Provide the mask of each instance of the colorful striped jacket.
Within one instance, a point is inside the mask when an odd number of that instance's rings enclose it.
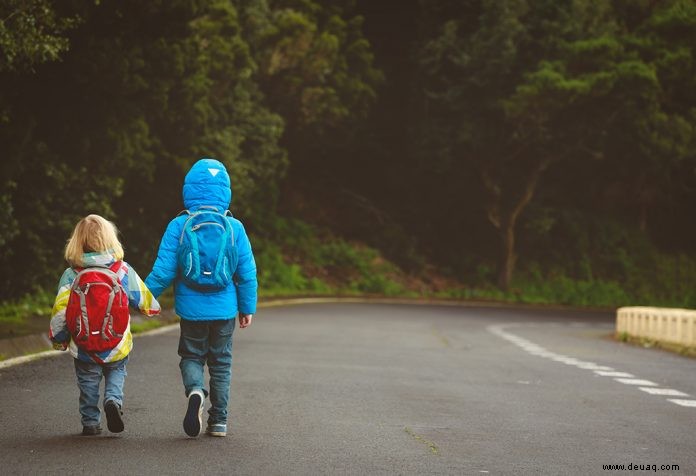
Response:
[[[66,322],[65,314],[72,284],[78,273],[72,268],[68,268],[64,272],[60,280],[50,322],[49,337],[53,343],[69,343],[69,349],[73,357],[88,362],[104,363],[122,360],[129,354],[133,346],[130,322],[120,343],[113,349],[104,352],[90,353],[77,347],[70,337]],[[122,266],[117,274],[124,288],[127,292],[130,306],[138,309],[147,316],[159,315],[160,305],[133,268],[124,261]],[[110,253],[86,253],[83,257],[84,266],[99,266],[108,267],[116,261]]]

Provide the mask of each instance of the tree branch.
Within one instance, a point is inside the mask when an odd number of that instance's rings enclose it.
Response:
[[[529,203],[533,197],[540,177],[544,171],[551,163],[552,159],[548,158],[541,161],[528,177],[522,194],[516,205],[513,208],[510,213],[510,219],[513,224],[521,212]]]

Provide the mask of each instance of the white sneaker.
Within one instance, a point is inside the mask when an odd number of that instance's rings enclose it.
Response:
[[[198,389],[190,392],[188,399],[188,405],[184,420],[183,421],[183,427],[186,434],[192,437],[197,437],[201,433],[204,404],[205,397],[203,391]]]

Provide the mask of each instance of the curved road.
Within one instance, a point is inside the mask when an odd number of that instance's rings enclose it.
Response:
[[[339,474],[604,474],[603,465],[648,465],[659,474],[696,474],[696,384],[696,361],[665,352],[620,344],[611,340],[614,319],[611,314],[438,306],[367,304],[319,304],[263,309],[249,329],[235,331],[230,431],[227,438],[186,438],[180,426],[186,402],[178,373],[177,329],[137,338],[127,371],[124,434],[81,437],[72,359],[63,354],[0,370],[0,474]]]

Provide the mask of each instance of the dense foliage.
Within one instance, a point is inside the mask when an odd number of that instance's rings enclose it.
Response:
[[[682,254],[692,264],[696,229],[691,219],[696,197],[696,84],[694,31],[696,4],[690,1],[534,1],[517,0],[442,2],[406,2],[402,11],[391,14],[371,2],[364,2],[367,36],[375,44],[377,62],[385,67],[388,90],[381,93],[373,126],[379,136],[371,155],[385,157],[370,172],[380,175],[380,185],[394,178],[400,182],[390,189],[361,185],[360,191],[414,234],[429,256],[473,284],[494,281],[503,289],[531,282],[566,280],[606,282],[628,291],[628,299],[653,300],[643,293],[668,282],[681,291],[668,292],[674,298],[690,283],[674,282],[679,270],[666,270],[666,252]],[[406,59],[396,53],[407,44],[411,54]],[[385,30],[386,18],[395,18],[392,27]],[[398,194],[398,204],[384,196]]]
[[[342,20],[341,5],[326,7],[310,2],[154,1],[78,1],[53,3],[44,0],[28,5],[16,1],[4,5],[3,32],[17,33],[3,36],[5,63],[0,77],[4,124],[0,136],[5,156],[0,193],[2,204],[0,286],[9,298],[51,283],[61,265],[62,246],[77,218],[93,211],[116,221],[123,233],[130,260],[147,267],[165,224],[182,208],[180,197],[183,174],[197,158],[209,154],[227,163],[234,181],[234,211],[258,228],[272,221],[281,179],[287,167],[287,150],[280,144],[287,123],[302,111],[304,124],[317,124],[333,117],[337,121],[363,113],[371,96],[371,83],[361,81],[361,72],[349,69],[349,60],[370,69],[370,60],[355,24]],[[264,92],[283,89],[272,101]],[[292,43],[309,44],[304,51]]]
[[[696,227],[690,219],[696,203],[696,4],[689,0],[596,2],[591,0],[406,0],[397,7],[370,0],[67,0],[1,0],[0,7],[0,279],[3,301],[52,287],[63,265],[61,248],[78,218],[93,211],[115,221],[122,231],[128,260],[146,273],[166,223],[181,209],[181,183],[187,168],[202,155],[214,156],[228,165],[233,179],[233,212],[243,219],[256,239],[262,281],[286,290],[320,292],[336,289],[335,270],[355,292],[398,293],[406,288],[387,282],[396,272],[364,247],[350,251],[346,239],[365,242],[413,275],[436,269],[471,287],[509,291],[560,302],[617,304],[629,302],[695,305]]]

